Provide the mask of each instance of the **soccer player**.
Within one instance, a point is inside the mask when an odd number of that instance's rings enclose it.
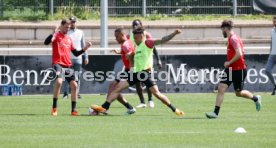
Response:
[[[118,97],[121,92],[122,91],[130,86],[138,83],[141,82],[145,84],[153,94],[156,97],[171,109],[176,115],[183,116],[184,112],[174,107],[170,101],[167,96],[163,95],[158,89],[156,83],[152,80],[150,72],[149,72],[152,68],[153,64],[152,60],[153,49],[155,45],[159,45],[167,42],[172,39],[175,35],[179,34],[182,32],[180,30],[176,30],[172,33],[167,36],[163,37],[162,39],[154,40],[150,39],[146,40],[144,38],[144,29],[142,28],[138,28],[133,31],[134,35],[134,39],[136,44],[135,50],[134,61],[133,73],[130,73],[129,78],[126,80],[122,79],[114,90],[110,94],[107,98],[106,102],[103,103],[102,106],[92,105],[91,108],[98,112],[103,113],[107,112],[106,111],[109,107],[112,102]]]
[[[117,87],[117,85],[121,80],[122,79],[128,79],[129,72],[131,67],[133,67],[133,54],[135,50],[134,46],[130,40],[128,39],[127,38],[122,28],[118,28],[114,31],[114,35],[116,39],[116,40],[121,46],[121,50],[119,51],[114,49],[110,51],[113,52],[117,54],[120,54],[121,56],[122,61],[125,67],[124,72],[123,72],[110,84],[107,96],[108,97],[113,90]],[[127,112],[126,113],[127,115],[134,114],[136,111],[136,109],[128,103],[121,93],[120,93],[117,99],[117,100],[127,108]],[[108,111],[108,108],[107,109]]]
[[[77,18],[74,16],[72,16],[69,18],[70,22],[70,29],[68,32],[69,37],[71,38],[76,49],[77,50],[79,51],[80,50],[85,46],[85,42],[84,35],[83,31],[77,28],[76,26]],[[82,57],[83,56],[74,56],[74,54],[71,54],[71,59],[73,66],[74,71],[77,72],[77,73],[76,77],[78,77],[77,81],[78,85],[78,91],[77,89],[78,95],[78,99],[81,99],[80,92],[79,94],[80,87],[80,83],[81,67],[83,62]],[[65,83],[63,87],[63,98],[67,98],[68,100],[68,94],[69,88],[68,83]],[[84,59],[84,65],[86,65],[89,63],[88,56],[87,52],[86,51],[83,55]]]
[[[248,91],[243,89],[244,83],[247,73],[246,66],[244,58],[244,54],[243,43],[239,36],[235,34],[232,28],[233,28],[233,22],[230,20],[224,20],[221,25],[222,35],[223,33],[224,38],[228,38],[227,55],[227,60],[224,64],[225,70],[220,82],[218,86],[218,91],[216,99],[215,108],[213,112],[205,113],[206,117],[209,118],[217,118],[219,114],[220,108],[224,98],[224,93],[233,82],[235,93],[237,97],[242,97],[251,100],[255,103],[256,109],[258,111],[260,111],[261,107],[261,98],[262,97],[253,95],[252,93]]]
[[[148,106],[145,104],[145,100],[143,94],[142,85],[141,83],[137,83],[136,86],[136,90],[140,100],[140,104],[137,106],[135,107],[140,108],[144,108]],[[141,21],[142,20],[136,19],[132,21],[132,29],[134,30],[138,28],[143,28],[143,25]],[[162,63],[158,53],[155,47],[153,49],[154,56],[156,57],[157,61],[158,68],[161,69],[162,67]],[[154,108],[154,103],[152,99],[152,94],[148,88],[147,89],[148,99],[148,103],[150,108]],[[150,39],[152,38],[151,34],[145,31],[143,32],[144,38],[145,39]],[[134,40],[134,34],[132,33],[131,32],[128,36],[128,38],[133,42],[131,43],[136,44]]]
[[[266,66],[266,73],[269,79],[274,86],[274,88],[271,95],[275,95],[276,87],[275,79],[274,78],[272,74],[272,70],[274,66],[276,63],[276,16],[274,16],[273,19],[273,26],[274,26],[272,30],[271,31],[271,40],[270,49],[270,53]]]
[[[69,20],[63,19],[61,22],[59,29],[56,29],[53,34],[49,35],[45,40],[44,44],[47,45],[51,43],[52,41],[52,65],[56,72],[57,77],[55,81],[55,83],[53,95],[53,103],[51,113],[53,116],[57,116],[58,112],[57,111],[57,104],[58,98],[64,77],[67,80],[70,85],[71,89],[71,115],[77,117],[78,113],[76,109],[77,97],[77,88],[78,86],[76,82],[74,72],[71,68],[72,64],[70,55],[71,51],[75,56],[78,56],[84,53],[92,44],[93,43],[88,42],[82,50],[76,50],[74,47],[72,39],[67,35],[70,25],[70,24]]]

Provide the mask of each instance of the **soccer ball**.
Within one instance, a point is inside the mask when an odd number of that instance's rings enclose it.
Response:
[[[88,113],[88,115],[92,116],[96,116],[99,115],[99,112],[94,111],[92,108],[89,108]]]

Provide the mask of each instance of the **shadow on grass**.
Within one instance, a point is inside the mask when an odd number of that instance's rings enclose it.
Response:
[[[174,119],[187,120],[209,120],[205,117],[178,117],[180,118],[175,117]]]
[[[0,116],[42,116],[51,115],[49,114],[29,114],[23,113],[21,114],[0,114]]]

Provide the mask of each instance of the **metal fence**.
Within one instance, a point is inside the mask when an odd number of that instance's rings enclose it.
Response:
[[[255,13],[253,10],[253,0],[108,0],[108,4],[109,16],[145,16],[153,14],[162,14],[170,16],[189,15],[207,15],[211,14],[220,15],[224,15],[235,14],[235,10],[237,14],[251,14]],[[55,13],[62,9],[64,11],[68,10],[84,8],[84,7],[88,10],[95,12],[95,11],[99,12],[100,6],[100,0],[0,0],[0,14],[3,18],[6,15],[11,15],[11,12],[15,12],[14,15],[20,15],[26,11],[28,11],[34,14],[38,12],[46,15],[51,14],[51,9],[53,13]]]

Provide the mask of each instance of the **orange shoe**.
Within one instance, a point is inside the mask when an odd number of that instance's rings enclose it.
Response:
[[[175,113],[177,116],[184,116],[184,112],[176,108]]]
[[[104,113],[106,113],[106,109],[101,106],[95,105],[91,105],[91,108],[96,111],[100,113],[106,114]]]
[[[79,115],[77,111],[74,111],[70,113],[72,114],[70,115],[74,116],[78,116]]]
[[[52,108],[51,113],[52,116],[57,116],[58,112],[57,113],[57,108]]]

